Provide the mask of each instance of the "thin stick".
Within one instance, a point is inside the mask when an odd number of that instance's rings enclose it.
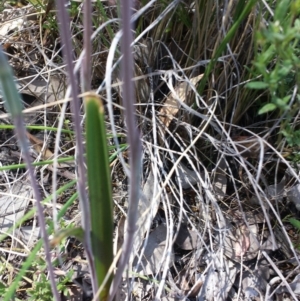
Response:
[[[121,47],[123,56],[122,63],[122,78],[124,83],[123,88],[123,103],[125,110],[125,115],[127,127],[127,137],[130,148],[130,156],[129,160],[130,164],[129,191],[129,204],[127,216],[127,228],[123,248],[124,252],[122,254],[116,275],[113,281],[110,292],[109,300],[112,300],[115,295],[122,277],[122,275],[129,258],[133,244],[136,228],[137,212],[140,190],[141,160],[141,155],[142,151],[141,144],[140,135],[137,129],[136,123],[134,103],[135,97],[133,79],[134,74],[133,69],[133,59],[131,43],[132,43],[133,39],[131,16],[133,4],[131,0],[124,0],[121,4],[121,9],[123,25],[123,33]]]
[[[82,215],[82,225],[85,231],[86,235],[84,235],[84,245],[86,252],[91,274],[91,278],[94,294],[97,290],[97,284],[91,249],[90,227],[90,215],[87,194],[85,189],[86,175],[82,134],[80,110],[80,103],[78,95],[78,85],[75,77],[72,58],[73,52],[71,42],[71,37],[68,20],[69,20],[69,16],[65,6],[65,1],[56,0],[57,12],[62,43],[64,46],[63,51],[68,75],[71,88],[71,93],[72,99],[71,104],[71,108],[73,116],[76,135],[77,154],[76,156],[79,176],[77,184]]]

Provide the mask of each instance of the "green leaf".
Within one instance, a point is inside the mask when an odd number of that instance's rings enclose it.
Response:
[[[273,111],[278,108],[276,106],[276,105],[272,103],[270,103],[265,105],[259,110],[258,114],[260,114],[258,115]]]
[[[21,115],[23,107],[20,94],[19,94],[15,83],[12,69],[9,64],[0,46],[0,84],[1,94],[2,94],[5,101],[5,105],[12,116],[14,118],[17,116]]]
[[[299,230],[300,230],[300,221],[294,218],[291,218],[288,220],[290,224],[291,224],[296,228]]]
[[[288,11],[290,7],[290,0],[279,0],[277,4],[274,16],[274,20],[278,20],[278,23],[280,24],[279,22],[283,22],[287,16],[288,15]]]
[[[50,245],[53,247],[57,246],[63,239],[69,237],[69,236],[73,236],[77,238],[78,240],[82,242],[84,237],[84,230],[80,227],[75,227],[77,228],[73,228],[63,229],[54,235],[53,239],[50,241]]]
[[[247,84],[246,85],[247,88],[256,89],[265,89],[269,87],[269,84],[264,82],[256,81],[252,81],[254,82],[250,82]]]
[[[286,77],[291,74],[291,69],[292,71],[293,66],[290,61],[286,61],[285,60],[284,65],[281,65],[279,70],[278,71],[278,76],[279,74],[280,78],[282,78]]]
[[[284,110],[288,109],[288,107],[287,103],[290,99],[291,96],[287,95],[289,96],[283,97],[285,98],[280,98],[276,97],[273,101],[277,108],[278,108],[282,110]]]
[[[0,283],[0,294],[3,295],[4,295],[4,294],[6,290],[6,286],[1,282]]]
[[[91,241],[97,279],[99,288],[100,287],[109,270],[113,260],[113,204],[109,161],[104,111],[103,105],[99,96],[95,94],[90,94],[84,97],[86,112],[86,142],[88,181],[91,221]],[[111,276],[100,294],[100,300],[106,300],[112,279]]]
[[[281,99],[282,103],[287,104],[291,98],[291,95],[289,95],[285,96],[285,97]]]

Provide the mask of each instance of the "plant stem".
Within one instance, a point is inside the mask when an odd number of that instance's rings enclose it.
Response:
[[[127,216],[127,226],[123,250],[117,271],[111,287],[109,300],[112,300],[117,290],[122,277],[122,275],[129,258],[134,240],[134,236],[136,229],[137,212],[140,190],[141,159],[142,149],[139,132],[137,131],[136,123],[134,101],[135,100],[134,85],[132,80],[134,75],[133,68],[133,59],[131,43],[133,42],[132,25],[131,17],[133,4],[130,0],[126,1],[124,0],[121,4],[121,9],[123,25],[123,33],[121,47],[123,56],[121,69],[123,81],[123,104],[125,108],[125,115],[127,127],[127,137],[130,150],[130,156],[129,160],[130,164],[129,191],[129,204]]]
[[[69,76],[69,83],[70,81],[72,99],[71,103],[71,107],[76,135],[76,140],[77,154],[76,158],[78,169],[78,180],[77,184],[82,215],[82,223],[85,233],[84,245],[91,274],[92,285],[94,293],[97,291],[97,284],[93,262],[90,235],[90,219],[89,204],[85,188],[86,182],[86,172],[85,165],[81,123],[82,119],[80,116],[80,103],[78,95],[78,85],[75,77],[72,58],[73,54],[71,42],[71,35],[69,25],[69,15],[67,12],[64,1],[56,0],[57,12],[62,43],[64,46],[63,51],[65,59],[67,72]]]

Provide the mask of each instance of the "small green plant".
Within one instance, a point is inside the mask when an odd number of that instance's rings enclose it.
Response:
[[[300,145],[300,130],[296,130],[291,127],[290,124],[286,124],[284,129],[282,129],[281,133],[284,135],[288,144],[288,145],[292,146],[296,146]]]
[[[288,154],[287,159],[292,162],[295,163],[295,166],[296,168],[298,163],[299,165],[300,161],[300,153],[298,149],[298,151],[296,150],[297,151]]]
[[[52,32],[52,34],[56,33],[57,35],[58,31],[57,20],[55,14],[55,4],[54,0],[46,0],[48,1],[42,0],[29,0],[28,2],[33,6],[34,6],[37,12],[41,12],[43,13],[42,18],[42,25],[43,29],[48,30]]]
[[[59,292],[60,292],[66,297],[70,297],[70,294],[68,286],[72,281],[72,277],[75,271],[71,270],[63,277],[62,276],[57,286]]]
[[[45,274],[36,275],[36,273],[33,278],[33,284],[32,288],[27,291],[29,297],[28,301],[50,301],[53,299],[53,295],[51,290],[51,286]]]
[[[41,273],[43,274],[37,275],[35,274],[33,278],[33,286],[27,292],[29,297],[28,301],[52,301],[53,299],[53,295],[51,290],[51,286],[45,274]],[[69,271],[65,276],[59,278],[59,280],[57,286],[58,291],[66,297],[69,297],[68,282],[69,284],[72,280],[73,271]]]
[[[1,281],[0,283],[0,296],[4,296],[7,292],[9,289],[9,288],[5,286]],[[14,300],[17,301],[21,301],[21,299],[15,297]]]
[[[276,113],[277,111],[279,117],[285,114],[286,118],[281,121],[281,133],[286,139],[287,143],[291,146],[300,144],[300,131],[291,127],[290,124],[294,115],[299,111],[300,99],[299,95],[293,95],[294,86],[299,86],[300,80],[299,73],[300,61],[299,56],[300,34],[300,21],[297,17],[300,10],[300,1],[283,0],[277,3],[273,19],[267,27],[257,31],[256,35],[258,52],[254,62],[254,75],[261,75],[261,80],[251,82],[247,84],[248,88],[265,90],[269,92],[270,102],[263,104],[258,113],[263,114],[271,112]]]

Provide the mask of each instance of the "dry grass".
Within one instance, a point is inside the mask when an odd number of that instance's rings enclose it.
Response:
[[[287,288],[290,298],[296,300],[295,292],[288,285],[299,272],[298,250],[299,238],[295,229],[287,222],[287,217],[300,218],[287,192],[299,182],[298,171],[293,162],[287,159],[287,153],[295,151],[278,141],[279,126],[277,114],[257,115],[260,105],[269,99],[269,95],[259,90],[246,89],[245,84],[254,78],[252,62],[255,56],[255,31],[266,25],[268,16],[262,4],[257,4],[239,26],[214,66],[203,91],[199,95],[199,82],[192,79],[202,76],[241,11],[241,1],[192,1],[154,2],[136,21],[135,61],[136,109],[143,146],[143,176],[141,205],[139,209],[141,226],[134,252],[139,255],[139,261],[131,259],[129,279],[124,294],[131,293],[135,300],[153,300],[168,295],[171,300],[175,295],[196,300],[246,300],[249,289],[256,289],[262,298],[274,292],[273,276],[257,276],[266,267]],[[37,78],[42,80],[46,90],[39,94],[28,92],[38,97],[32,102],[24,96],[27,107],[34,108],[32,113],[25,115],[28,125],[42,125],[56,128],[57,130],[32,131],[43,143],[42,149],[52,151],[58,158],[74,154],[74,133],[62,133],[61,129],[73,130],[68,101],[60,101],[66,91],[65,73],[57,34],[42,28],[48,21],[38,15],[36,20],[31,21],[17,34],[0,37],[20,82],[26,80],[23,94]],[[102,7],[94,5],[94,30],[99,31],[93,37],[92,86],[107,103],[107,126],[110,133],[126,134],[126,122],[123,115],[121,82],[119,75],[119,48],[112,50],[113,39],[120,26],[116,7],[106,4]],[[126,173],[129,149],[120,153],[111,164],[114,191],[117,246],[121,244],[123,217],[126,210]],[[45,167],[36,169],[38,180],[45,197],[54,192],[67,181],[60,168],[76,174],[74,166],[59,166],[55,164],[51,171]],[[147,238],[152,244],[151,235],[158,225],[164,225],[163,238],[156,258],[159,262],[150,273],[142,272],[146,264],[141,254],[147,254]],[[9,285],[19,268],[11,239],[0,242],[4,256],[2,282]],[[82,43],[81,6],[71,21],[73,35],[74,57],[78,69],[81,63]],[[64,273],[70,269],[63,264],[76,261],[74,254],[84,257],[82,249],[75,253],[73,241],[69,240],[59,247],[58,258],[60,262],[58,269]],[[1,191],[5,191],[19,181],[25,181],[24,169],[16,172],[6,171],[1,176]],[[19,156],[12,133],[7,133],[0,140],[3,157],[7,149]],[[73,191],[54,197],[53,212],[44,212],[50,218]],[[73,222],[79,214],[77,207],[73,204],[60,227]],[[183,227],[195,240],[187,250],[178,241],[185,236]],[[252,275],[252,280],[265,283],[258,288],[248,283],[247,273]],[[19,287],[26,288],[32,286],[28,274]],[[32,14],[31,9],[25,7],[21,15]],[[44,160],[42,151],[35,154],[37,160]],[[13,7],[11,19],[19,13]],[[19,297],[26,300],[26,295],[20,290]],[[7,155],[2,161],[2,165],[7,165]],[[34,219],[26,222],[30,225],[37,223]],[[65,259],[66,250],[73,255]],[[292,121],[298,125],[297,115]],[[119,143],[125,143],[124,138],[119,138]],[[288,270],[283,269],[284,264],[289,265]],[[107,71],[108,65],[115,66]],[[51,104],[48,98],[52,94]],[[4,251],[10,245],[9,252]]]

